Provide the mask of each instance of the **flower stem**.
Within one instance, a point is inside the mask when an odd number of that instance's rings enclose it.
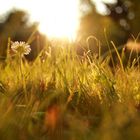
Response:
[[[22,85],[25,96],[25,100],[27,103],[27,93],[25,79],[24,75],[23,66],[22,55],[18,56],[20,57],[20,74],[22,82]]]

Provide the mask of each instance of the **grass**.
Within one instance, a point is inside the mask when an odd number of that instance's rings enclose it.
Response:
[[[140,129],[140,71],[137,66],[124,69],[120,55],[119,60],[121,67],[116,67],[112,73],[112,68],[109,67],[108,61],[108,57],[103,60],[100,56],[99,58],[88,55],[88,53],[81,57],[77,56],[74,48],[71,44],[67,46],[56,46],[52,50],[47,53],[41,52],[34,62],[28,62],[24,59],[22,66],[22,77],[21,74],[18,58],[14,57],[15,58],[8,57],[5,63],[0,63],[0,122],[0,139],[3,140],[125,140],[123,139],[132,140],[140,140],[140,135],[139,131]],[[112,47],[115,47],[114,43]]]

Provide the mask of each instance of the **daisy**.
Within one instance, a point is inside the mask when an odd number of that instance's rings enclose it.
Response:
[[[16,53],[20,54],[21,56],[26,55],[28,55],[30,53],[31,49],[29,44],[22,41],[19,42],[17,41],[13,42],[12,41],[11,49]]]

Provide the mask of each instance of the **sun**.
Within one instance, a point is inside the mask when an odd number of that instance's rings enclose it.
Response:
[[[42,0],[42,1],[40,0],[40,2],[30,8],[30,12],[32,20],[40,22],[39,23],[39,30],[43,33],[47,35],[47,37],[52,38],[62,38],[75,39],[76,37],[76,33],[78,28],[79,22],[79,17],[78,4],[78,0]],[[36,8],[37,6],[41,7],[37,9]]]
[[[39,24],[38,29],[49,38],[62,38],[74,40],[76,39],[76,36],[80,22],[80,18],[81,14],[79,9],[80,1],[81,0],[25,0],[21,1],[17,0],[13,0],[9,1],[10,0],[5,0],[0,8],[0,13],[3,13],[3,11],[6,11],[11,8],[22,9],[28,12],[30,16],[31,22],[38,22]],[[117,0],[91,0],[95,3],[97,11],[102,14],[106,14],[108,12],[103,2],[111,2],[113,3]]]
[[[80,22],[80,17],[81,15],[79,7],[80,3],[80,0],[22,0],[24,1],[16,0],[10,0],[12,1],[6,0],[1,0],[4,2],[3,3],[0,7],[0,12],[1,14],[8,10],[9,8],[9,10],[13,8],[20,9],[22,9],[28,12],[30,16],[31,22],[38,22],[39,24],[38,29],[49,38],[62,38],[74,40],[76,39],[76,36]],[[103,2],[111,2],[113,3],[117,1],[115,0],[91,0],[95,3],[97,11],[102,14],[106,14],[107,12],[107,10]]]
[[[38,22],[39,24],[39,31],[47,35],[47,37],[52,38],[63,38],[74,39],[76,36],[76,32],[78,28],[79,22],[79,8],[78,10],[79,4],[79,0],[22,0],[24,1],[16,0],[10,0],[12,1],[5,0],[5,1],[1,7],[0,5],[0,11],[2,14],[5,10],[6,11],[11,8],[20,9],[22,9],[28,12],[30,16],[31,22]]]

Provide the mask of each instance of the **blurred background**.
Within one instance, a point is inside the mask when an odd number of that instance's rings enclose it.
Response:
[[[108,42],[113,41],[117,47],[118,47],[126,43],[129,39],[133,39],[137,37],[140,31],[140,25],[139,27],[140,19],[140,15],[139,11],[140,7],[140,0],[66,0],[35,0],[0,0],[0,54],[1,58],[6,58],[6,50],[9,38],[13,41],[25,41],[31,44],[32,49],[31,53],[28,57],[29,60],[34,60],[39,52],[45,47],[43,46],[49,46],[53,40],[64,40],[70,42],[74,42],[76,47],[78,48],[79,54],[82,50],[81,51],[80,47],[87,47],[87,38],[88,40],[88,47],[94,52],[98,52],[97,45],[97,40],[99,40],[99,44],[101,45],[102,53],[106,52],[108,48]]]

